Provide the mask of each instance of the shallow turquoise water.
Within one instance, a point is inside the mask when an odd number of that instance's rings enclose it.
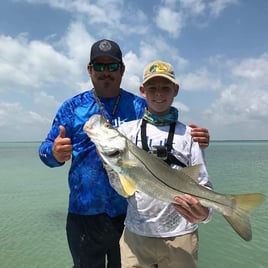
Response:
[[[62,168],[54,169],[49,168],[43,165],[39,160],[37,152],[38,144],[19,144],[1,144],[0,151],[0,241],[1,245],[0,258],[0,267],[6,268],[55,267],[71,267],[71,260],[68,249],[65,234],[65,222],[68,196],[67,179],[67,166]]]
[[[0,143],[0,243],[1,247],[0,254],[0,267],[7,268],[67,268],[72,266],[71,259],[67,245],[65,233],[65,223],[68,199],[68,190],[67,181],[68,165],[60,168],[48,168],[40,162],[37,152],[39,143]],[[222,216],[215,212],[213,221],[206,225],[200,224],[200,268],[268,268],[268,203],[267,201],[252,214],[253,241],[249,242],[243,241],[231,228]],[[268,194],[268,142],[212,142],[210,146],[206,151],[207,167],[216,191],[227,193],[263,192]]]
[[[221,215],[214,213],[213,221],[206,225],[200,224],[200,268],[208,267],[223,268],[268,268],[268,262],[268,202],[266,201],[263,205],[253,212],[251,219],[253,234],[253,238],[251,242],[246,242],[237,235]],[[206,157],[208,170],[216,191],[226,193],[233,193],[262,192],[268,195],[268,142],[212,142],[210,147],[206,151]]]

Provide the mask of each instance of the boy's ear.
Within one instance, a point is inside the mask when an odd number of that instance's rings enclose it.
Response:
[[[176,97],[178,95],[179,91],[179,84],[175,84],[175,90],[174,94],[175,92],[174,97]]]
[[[146,97],[145,90],[143,85],[140,85],[140,92],[141,96],[145,98]]]

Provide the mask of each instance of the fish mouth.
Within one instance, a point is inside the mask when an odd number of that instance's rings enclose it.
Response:
[[[106,154],[108,157],[113,157],[111,158],[116,157],[121,154],[121,151],[119,150],[115,150]]]

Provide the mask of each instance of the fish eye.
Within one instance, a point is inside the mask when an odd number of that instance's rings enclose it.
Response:
[[[107,122],[103,125],[107,128],[110,128],[112,126]]]

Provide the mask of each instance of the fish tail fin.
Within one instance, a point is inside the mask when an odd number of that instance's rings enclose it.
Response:
[[[244,240],[249,241],[252,239],[252,233],[250,221],[250,212],[252,211],[258,206],[262,203],[263,203],[266,198],[264,194],[258,193],[253,193],[253,194],[231,195],[230,194],[230,198],[234,200],[234,208],[231,214],[229,215],[224,215],[225,218],[236,232],[241,236]]]

